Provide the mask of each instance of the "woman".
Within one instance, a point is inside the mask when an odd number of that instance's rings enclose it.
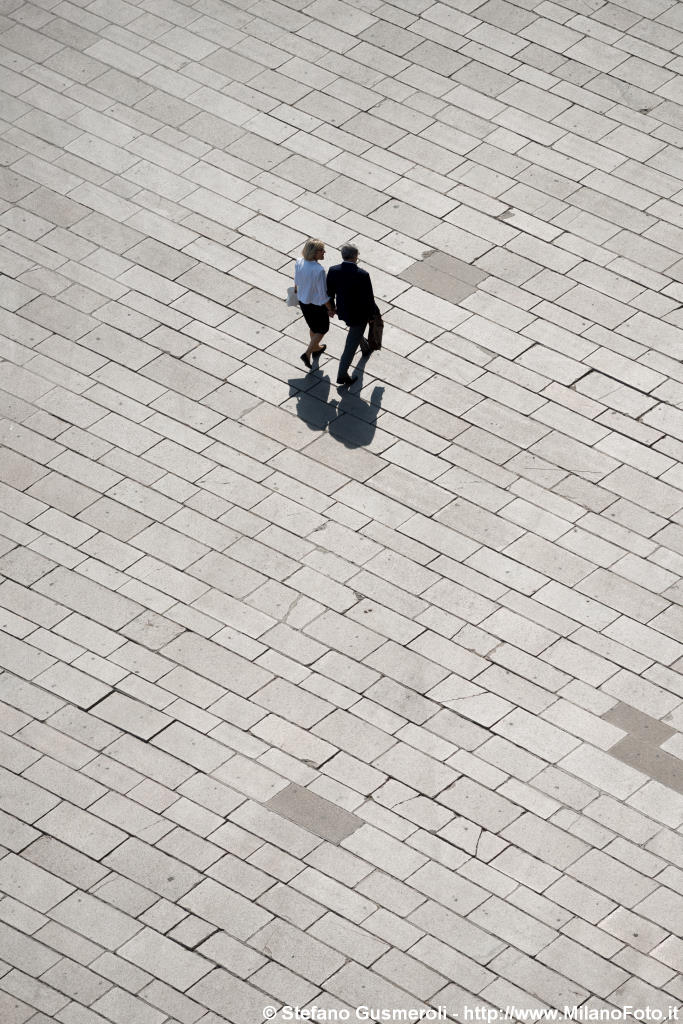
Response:
[[[312,367],[311,357],[317,357],[326,350],[326,345],[321,345],[321,340],[329,330],[329,316],[334,314],[334,305],[327,295],[325,269],[318,263],[325,255],[324,243],[318,239],[309,238],[304,245],[301,258],[297,260],[294,275],[295,290],[298,296],[301,310],[310,332],[310,342],[306,352],[300,357],[308,369]]]

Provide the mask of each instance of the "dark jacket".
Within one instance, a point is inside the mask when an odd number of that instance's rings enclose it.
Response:
[[[369,273],[353,262],[345,261],[330,268],[327,274],[327,291],[330,298],[336,305],[338,316],[349,325],[364,324],[380,313],[375,301]]]

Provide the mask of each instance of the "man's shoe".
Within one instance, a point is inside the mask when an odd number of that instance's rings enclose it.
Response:
[[[358,380],[357,374],[351,377],[347,374],[345,378],[337,381],[337,387],[349,387]]]
[[[310,357],[304,352],[300,357],[305,366],[310,370],[312,366]]]

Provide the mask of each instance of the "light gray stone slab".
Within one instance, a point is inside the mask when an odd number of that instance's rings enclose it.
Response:
[[[191,670],[195,671],[213,681],[244,696],[248,696],[270,680],[271,674],[266,670],[204,638],[188,632],[174,640],[160,651],[163,656]]]
[[[179,944],[149,928],[144,928],[118,950],[119,955],[178,989],[185,991],[211,970],[211,964],[202,957],[185,949]]]
[[[216,969],[200,981],[188,991],[188,995],[199,1004],[215,1011],[219,1015],[224,1014],[226,1006],[231,1007],[231,1012],[237,1024],[251,1024],[255,1016],[262,1012],[268,997],[260,990],[235,977],[226,970]]]
[[[142,926],[132,918],[117,909],[86,893],[74,893],[50,913],[53,918],[66,926],[108,949],[115,949],[139,931]]]

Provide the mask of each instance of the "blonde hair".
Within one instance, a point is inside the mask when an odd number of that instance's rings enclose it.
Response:
[[[314,238],[309,238],[305,243],[302,251],[302,255],[305,260],[314,260],[318,251],[323,250],[324,248],[324,244],[320,239]]]

